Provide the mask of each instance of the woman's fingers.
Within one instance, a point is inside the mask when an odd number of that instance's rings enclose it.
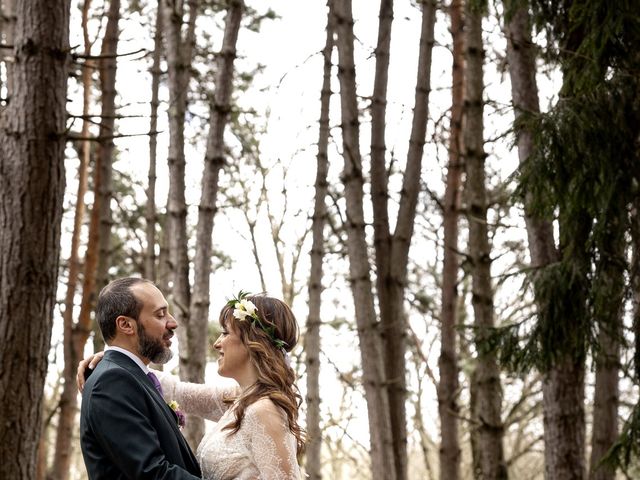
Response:
[[[92,369],[93,370],[103,357],[104,352],[98,352],[80,361],[78,364],[76,376],[76,383],[79,390],[82,393],[86,379],[90,374]]]
[[[93,370],[102,359],[104,355],[104,351],[102,351],[95,353],[92,357],[88,357],[91,359],[89,364],[89,368]]]

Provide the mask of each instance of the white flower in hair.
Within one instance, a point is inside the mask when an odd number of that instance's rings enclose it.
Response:
[[[247,316],[253,326],[262,330],[268,335],[273,345],[278,349],[283,349],[287,344],[286,342],[276,337],[275,325],[271,324],[265,324],[258,315],[258,309],[250,300],[246,300],[250,293],[241,290],[236,297],[231,298],[227,303],[228,307],[233,308],[233,317],[241,321],[247,320]],[[286,353],[285,349],[282,353]]]
[[[256,307],[250,300],[243,299],[238,302],[235,302],[235,307],[233,311],[233,317],[241,321],[245,320],[247,316],[254,318]]]

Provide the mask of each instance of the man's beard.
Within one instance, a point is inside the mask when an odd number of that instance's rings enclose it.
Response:
[[[164,337],[161,339],[156,339],[148,335],[147,334],[145,329],[140,322],[138,322],[139,328],[138,349],[141,356],[148,359],[153,363],[160,364],[165,364],[172,358],[173,354],[170,348],[166,347],[163,343]]]

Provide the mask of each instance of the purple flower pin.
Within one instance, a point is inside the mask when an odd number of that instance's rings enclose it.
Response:
[[[180,408],[179,403],[174,400],[167,405],[175,412],[178,420],[178,425],[181,429],[185,426],[186,422],[186,418],[184,413],[180,410]]]

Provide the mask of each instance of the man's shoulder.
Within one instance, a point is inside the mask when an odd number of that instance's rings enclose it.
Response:
[[[84,391],[91,393],[97,389],[102,389],[121,388],[127,385],[134,385],[139,384],[139,380],[134,373],[135,370],[128,368],[125,362],[132,362],[123,355],[113,351],[113,353],[121,356],[107,355],[98,364],[95,369],[89,376],[85,384]]]

